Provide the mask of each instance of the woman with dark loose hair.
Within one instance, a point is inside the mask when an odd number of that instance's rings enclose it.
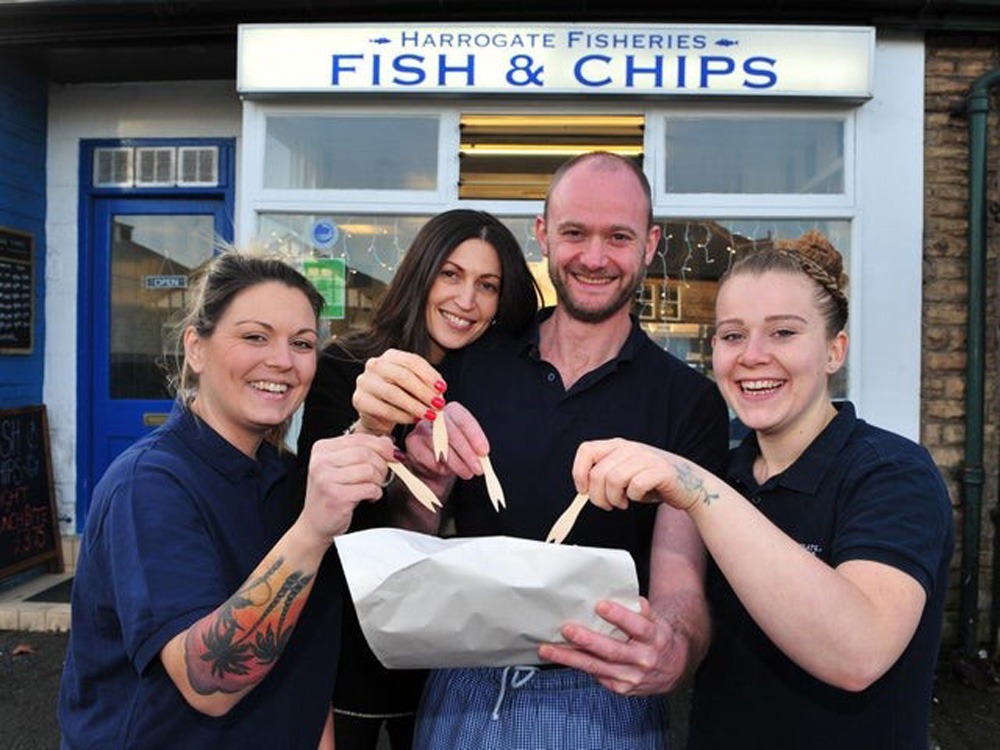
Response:
[[[515,237],[499,219],[489,213],[457,208],[432,217],[418,232],[365,330],[335,338],[326,345],[320,357],[317,375],[306,400],[298,443],[300,467],[307,466],[314,441],[347,431],[385,436],[419,418],[434,419],[444,406],[445,380],[436,368],[449,352],[471,344],[485,335],[514,335],[529,325],[538,307],[540,293]],[[333,698],[337,750],[374,749],[384,723],[394,750],[410,748],[414,718],[425,676],[424,670],[385,670],[367,646],[345,587],[344,591],[343,644]],[[359,507],[349,530],[406,524],[404,518],[391,516],[391,506],[381,503]]]
[[[346,335],[332,342],[326,351],[339,348],[360,359],[378,356],[391,348],[412,352],[435,359],[436,342],[426,314],[427,296],[442,267],[455,248],[468,240],[478,240],[494,249],[500,265],[498,299],[495,312],[488,322],[502,333],[518,332],[528,325],[537,307],[538,290],[516,238],[501,221],[489,213],[466,209],[455,209],[433,216],[420,230],[412,242],[372,317],[372,322],[365,330]]]
[[[63,748],[200,748],[245,747],[332,748],[332,718],[328,697],[336,666],[340,612],[335,579],[329,582],[320,567],[334,536],[346,530],[357,503],[378,499],[394,450],[389,438],[358,434],[321,441],[314,446],[303,499],[293,495],[290,472],[295,460],[277,444],[310,386],[316,370],[318,316],[324,301],[305,277],[281,261],[228,251],[208,263],[190,296],[188,313],[180,325],[182,350],[176,406],[165,423],[118,455],[95,488],[73,585],[71,631],[58,708]]]

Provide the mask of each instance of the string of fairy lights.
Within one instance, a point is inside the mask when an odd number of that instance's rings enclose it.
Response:
[[[815,222],[777,221],[766,227],[758,222],[748,231],[740,232],[738,226],[744,223],[734,220],[728,228],[724,222],[705,219],[663,221],[664,236],[650,269],[651,274],[665,282],[669,280],[686,287],[694,280],[717,278],[729,268],[738,253],[752,250],[763,244],[771,244],[776,236],[795,236],[815,226]],[[273,228],[266,243],[269,249],[291,258],[318,256],[342,260],[351,275],[378,270],[378,276],[388,279],[395,273],[420,222],[418,218],[410,222],[410,232],[398,220],[367,216],[341,216],[337,223],[340,230],[334,244],[318,252],[307,238],[308,232],[297,230],[285,223]],[[543,258],[541,249],[534,235],[533,218],[505,219],[521,242],[527,262],[540,262]],[[664,282],[660,293],[665,300],[669,292]]]

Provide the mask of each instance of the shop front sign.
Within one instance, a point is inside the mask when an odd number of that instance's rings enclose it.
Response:
[[[434,25],[408,24],[383,25],[329,24],[251,25],[239,27],[237,88],[243,95],[320,92],[341,93],[556,94],[799,96],[865,99],[871,96],[875,32],[869,27],[690,25],[665,26],[584,24],[512,25],[468,24]]]

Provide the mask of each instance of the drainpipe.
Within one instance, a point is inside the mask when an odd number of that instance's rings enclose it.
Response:
[[[962,481],[962,544],[960,622],[963,654],[969,658],[975,656],[977,644],[980,532],[983,476],[983,450],[985,351],[986,203],[987,140],[989,104],[988,89],[1000,80],[1000,68],[978,78],[973,84],[968,98],[969,134],[969,208],[968,232],[969,254],[968,291],[969,315],[967,337],[965,453]]]

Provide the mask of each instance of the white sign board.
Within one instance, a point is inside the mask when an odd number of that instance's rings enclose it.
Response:
[[[324,92],[339,93],[556,94],[798,96],[862,99],[871,97],[875,33],[872,27],[699,25],[522,24],[455,24],[321,24],[243,25],[239,26],[237,88],[243,94]]]

